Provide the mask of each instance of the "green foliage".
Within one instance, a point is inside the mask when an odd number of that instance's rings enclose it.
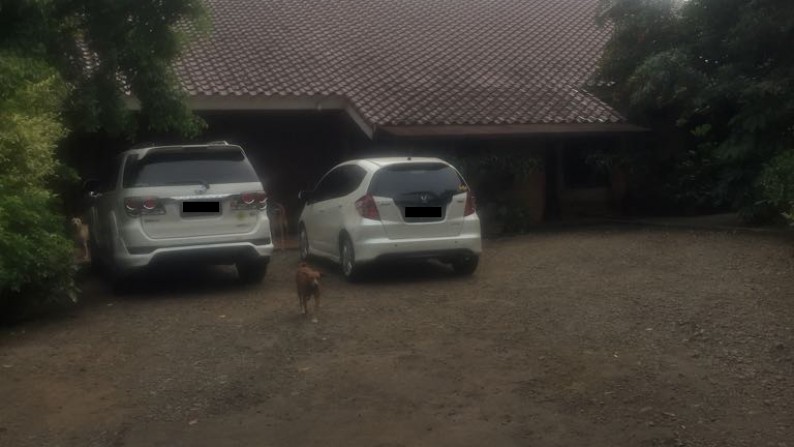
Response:
[[[135,128],[131,113],[125,105],[125,90],[139,100],[144,121],[152,131],[177,132],[187,136],[195,136],[204,124],[187,109],[172,65],[185,43],[187,33],[195,34],[207,26],[201,0],[0,0],[0,48],[38,59],[55,68],[69,87],[69,93],[63,108],[70,127],[94,131],[101,129],[109,133],[133,133]]]
[[[65,235],[63,218],[55,211],[54,198],[43,188],[29,188],[22,191],[9,190],[0,186],[0,317],[6,317],[49,303],[59,303],[76,300],[76,289],[73,278],[75,271],[73,244]]]
[[[56,211],[56,198],[46,189],[47,183],[65,170],[53,157],[58,142],[66,133],[58,112],[66,90],[57,73],[40,60],[20,57],[0,50],[0,152],[0,317],[48,302],[75,299],[73,251],[72,244],[66,234],[63,218]]]
[[[781,211],[781,215],[794,225],[794,150],[788,150],[775,157],[765,168],[759,180],[759,186],[762,191],[764,199],[762,203]]]
[[[447,157],[449,162],[456,166],[465,176],[474,178],[483,175],[496,175],[509,176],[516,179],[526,179],[534,173],[544,171],[544,162],[542,156],[528,150],[512,149],[494,150],[461,157]]]
[[[622,168],[629,170],[634,166],[634,157],[629,153],[625,151],[610,149],[612,150],[598,149],[588,153],[585,158],[585,163],[597,170],[604,173],[610,173],[613,169]]]
[[[200,0],[0,0],[0,316],[37,307],[41,304],[75,299],[73,248],[63,217],[58,212],[59,198],[51,192],[52,186],[62,186],[76,180],[75,172],[57,161],[55,153],[58,142],[72,129],[133,135],[136,121],[126,104],[133,97],[139,101],[144,124],[151,130],[193,136],[201,130],[203,123],[187,109],[172,65],[185,42],[187,34],[196,35],[206,24]]]
[[[770,189],[756,187],[762,173],[780,160],[776,156],[794,145],[794,60],[791,56],[791,44],[794,40],[794,2],[758,0],[602,0],[600,20],[614,27],[615,33],[607,45],[598,74],[601,95],[638,123],[665,129],[674,124],[690,137],[667,186],[689,187],[694,171],[699,171],[698,187],[690,191],[693,199],[711,198],[714,204],[730,203],[735,207],[754,207],[759,201],[776,202],[766,195]],[[703,168],[693,165],[701,162],[708,163]]]

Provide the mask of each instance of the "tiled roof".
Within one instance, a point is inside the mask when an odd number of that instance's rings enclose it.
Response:
[[[624,118],[584,89],[611,31],[597,26],[594,21],[597,0],[205,0],[214,26],[209,34],[193,43],[177,66],[185,87],[191,95],[227,96],[344,95],[368,122],[381,126],[424,125],[459,125],[622,122]]]

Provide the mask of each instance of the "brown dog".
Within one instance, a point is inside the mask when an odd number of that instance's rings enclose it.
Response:
[[[285,242],[287,230],[287,215],[285,207],[280,203],[268,200],[268,218],[270,219],[271,227],[271,234],[273,235],[274,243],[278,237],[279,247],[282,251],[286,248]]]
[[[299,302],[303,315],[308,319],[308,301],[313,297],[315,302],[314,309],[314,315],[311,322],[316,323],[320,305],[320,297],[321,297],[319,280],[323,275],[322,273],[313,269],[305,262],[301,262],[298,267],[296,274],[296,283]]]
[[[88,261],[90,256],[88,246],[89,238],[89,229],[88,225],[84,224],[79,217],[73,217],[71,221],[73,228],[73,236],[76,243],[81,247],[83,252],[82,261]]]

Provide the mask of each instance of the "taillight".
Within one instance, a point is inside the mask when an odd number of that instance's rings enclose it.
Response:
[[[267,202],[267,194],[263,191],[258,191],[254,192],[248,192],[240,194],[239,198],[232,201],[231,207],[235,210],[248,209],[264,209]]]
[[[470,191],[468,191],[467,194],[464,211],[464,216],[468,216],[476,212],[476,200],[474,194]]]
[[[379,213],[376,204],[372,195],[367,194],[359,199],[355,202],[355,207],[358,212],[362,217],[374,220],[380,220]]]
[[[124,205],[126,213],[130,216],[148,215],[165,214],[165,209],[162,203],[158,198],[150,197],[128,197],[124,199]]]

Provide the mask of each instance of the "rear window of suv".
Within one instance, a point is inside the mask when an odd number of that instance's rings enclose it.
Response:
[[[124,188],[195,184],[212,184],[258,182],[259,178],[240,150],[206,151],[183,151],[167,151],[151,153],[139,161],[134,155],[129,158],[125,167],[123,179]]]
[[[403,163],[384,167],[374,174],[369,191],[373,196],[395,198],[428,191],[438,197],[449,197],[462,191],[465,183],[456,170],[443,163]]]

